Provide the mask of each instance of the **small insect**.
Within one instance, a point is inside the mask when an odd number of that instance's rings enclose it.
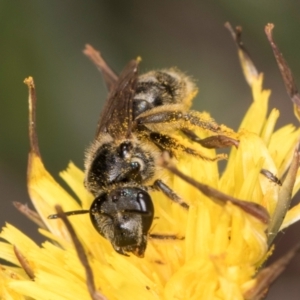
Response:
[[[187,153],[211,161],[218,160],[219,156],[212,158],[207,157],[198,151],[182,144],[170,134],[178,130],[191,140],[199,143],[203,146],[209,148],[217,148],[237,145],[237,141],[222,134],[220,127],[212,119],[204,118],[201,113],[189,110],[193,98],[197,92],[197,88],[192,80],[177,69],[170,69],[149,72],[138,77],[138,68],[139,60],[130,61],[118,78],[105,63],[96,51],[91,48],[87,48],[86,53],[91,59],[96,54],[96,65],[101,69],[110,92],[99,120],[95,139],[87,150],[85,158],[85,187],[96,197],[89,210],[66,212],[67,215],[89,213],[93,225],[98,232],[109,241],[117,252],[124,255],[131,253],[143,258],[147,243],[147,239],[154,215],[154,207],[149,192],[153,190],[159,190],[172,200],[187,209],[189,206],[171,189],[160,179],[161,170],[157,163],[163,151],[168,151],[171,156],[176,156],[180,153]],[[191,130],[196,127],[214,132],[213,136],[202,140]],[[57,218],[57,215],[52,215],[48,218]]]

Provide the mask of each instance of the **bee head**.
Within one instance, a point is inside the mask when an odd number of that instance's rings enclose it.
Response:
[[[114,249],[120,254],[127,255],[126,253],[132,253],[139,257],[143,257],[147,243],[147,234],[152,224],[154,213],[154,207],[150,195],[145,191],[136,187],[121,187],[111,191],[110,193],[103,193],[94,200],[90,210],[90,217],[93,225],[98,232],[104,237],[111,242]]]

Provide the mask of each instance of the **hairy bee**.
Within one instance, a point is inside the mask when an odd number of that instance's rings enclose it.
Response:
[[[120,77],[116,76],[92,47],[86,49],[86,53],[102,71],[109,90],[109,95],[99,120],[95,139],[87,150],[85,158],[85,186],[95,197],[89,211],[83,211],[67,212],[68,215],[89,212],[92,223],[97,231],[103,236],[110,241],[114,249],[119,253],[125,255],[130,252],[142,258],[146,249],[148,232],[152,224],[154,213],[154,207],[149,192],[154,189],[160,190],[173,201],[178,203],[185,208],[189,208],[187,204],[160,179],[160,168],[157,163],[163,151],[167,151],[174,156],[179,152],[183,152],[213,161],[219,157],[209,158],[194,149],[181,144],[177,139],[170,135],[175,131],[180,131],[192,140],[198,142],[204,147],[217,148],[235,144],[236,141],[221,134],[220,127],[212,120],[204,117],[198,112],[189,110],[192,99],[198,91],[192,80],[177,69],[169,69],[158,71],[154,71],[138,76],[138,60],[132,60],[121,73]],[[200,140],[191,129],[199,127],[215,133],[212,137]],[[49,217],[56,218],[57,214]]]

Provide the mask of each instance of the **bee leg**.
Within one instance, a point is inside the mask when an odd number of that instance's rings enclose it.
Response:
[[[234,146],[237,148],[239,145],[239,141],[229,137],[222,135],[218,135],[209,137],[204,139],[200,139],[194,132],[188,129],[181,129],[181,132],[185,135],[191,140],[198,143],[202,146],[206,148],[212,149],[213,148],[220,148]],[[281,180],[278,178],[272,173],[266,169],[261,169],[260,173],[270,180],[271,181],[281,186],[282,184]]]
[[[229,147],[234,146],[237,148],[239,144],[239,141],[227,136],[223,135],[217,135],[202,139],[200,138],[191,130],[184,128],[185,129],[181,129],[181,132],[191,140],[191,141],[199,143],[202,146],[209,149],[213,149]]]
[[[204,139],[200,139],[194,132],[188,129],[181,129],[182,133],[188,137],[191,140],[198,143],[202,146],[206,148],[212,149],[213,148],[221,148],[225,147],[234,146],[237,148],[239,145],[239,141],[223,135],[212,136]],[[261,169],[260,173],[270,180],[271,181],[281,186],[282,184],[281,180],[273,174],[273,173],[266,169]]]
[[[181,132],[188,137],[191,141],[199,143],[202,146],[206,148],[212,149],[213,148],[220,148],[234,146],[237,148],[239,145],[239,141],[229,137],[222,135],[218,135],[209,137],[204,139],[200,139],[194,132],[188,129],[181,129]],[[270,180],[271,181],[281,186],[282,184],[281,180],[274,175],[274,174],[269,171],[265,169],[261,169],[260,173]]]
[[[135,120],[138,126],[142,125],[161,124],[167,126],[167,124],[171,124],[170,129],[181,129],[185,128],[189,129],[194,126],[197,127],[214,132],[223,132],[220,126],[214,120],[207,117],[206,115],[196,111],[183,112],[179,111],[159,111],[161,112],[148,113],[143,116],[139,116]]]
[[[153,189],[154,188],[160,191],[168,197],[169,199],[178,204],[185,209],[189,209],[189,205],[180,197],[170,188],[161,180],[156,180],[153,185]]]
[[[188,154],[193,155],[205,160],[212,161],[220,160],[225,158],[224,155],[218,155],[213,158],[210,158],[191,148],[187,147],[183,145],[177,140],[167,135],[156,132],[150,132],[149,135],[150,140],[154,143],[162,150],[170,152],[172,155],[177,150],[184,152]]]

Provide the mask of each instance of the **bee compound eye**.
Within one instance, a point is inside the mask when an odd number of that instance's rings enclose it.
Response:
[[[102,206],[103,204],[106,200],[107,195],[103,194],[95,198],[91,205],[90,210],[90,214],[91,214],[95,215],[93,214],[101,213],[102,209]]]
[[[151,197],[150,196],[146,191],[139,191],[137,195],[137,201],[139,202],[140,210],[142,213],[143,211],[142,220],[142,225],[143,231],[146,235],[149,230],[152,224],[153,219],[154,215],[154,208]]]
[[[147,192],[143,191],[139,192],[138,192],[137,196],[137,200],[140,204],[142,212],[143,211],[148,211],[149,208],[153,207],[152,200],[150,196]]]

